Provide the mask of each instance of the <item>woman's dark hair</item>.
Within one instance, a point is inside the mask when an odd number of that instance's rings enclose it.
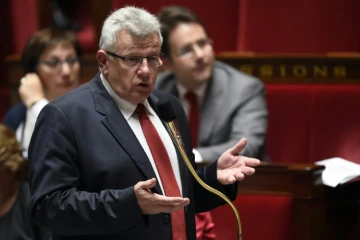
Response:
[[[163,38],[163,42],[161,51],[168,57],[170,52],[169,40],[169,36],[170,32],[174,30],[179,24],[184,23],[196,23],[201,25],[205,30],[206,31],[205,27],[202,21],[198,16],[188,9],[184,7],[178,6],[168,6],[163,8],[162,8],[160,12],[158,14],[158,18],[160,22],[161,26],[161,31]]]
[[[55,46],[60,43],[69,44],[73,46],[76,52],[78,58],[81,60],[82,53],[80,45],[78,41],[74,32],[53,28],[46,28],[33,34],[27,42],[23,50],[22,55],[22,63],[24,74],[34,72],[36,72],[36,68],[40,57],[43,52],[50,47]]]

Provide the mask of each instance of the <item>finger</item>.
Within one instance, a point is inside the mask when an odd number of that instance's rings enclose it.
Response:
[[[237,181],[240,181],[244,179],[245,177],[244,173],[243,172],[239,172],[234,176]]]
[[[260,164],[260,160],[253,158],[248,158],[246,159],[245,160],[245,165],[248,166],[254,167],[259,165]]]
[[[175,211],[181,208],[182,208],[190,203],[190,201],[188,198],[174,197],[170,197],[162,196],[162,198],[159,198],[159,201],[157,201],[158,206],[160,206],[163,212],[170,212]]]
[[[159,205],[168,206],[185,202],[189,202],[189,200],[188,198],[176,197],[170,197],[162,195],[156,194],[156,201]]]
[[[22,77],[20,81],[21,84],[24,84],[25,83],[27,79],[24,77]]]
[[[247,143],[247,139],[245,138],[243,138],[238,142],[231,148],[226,151],[227,152],[228,152],[232,155],[236,155],[240,153],[245,147]]]
[[[232,184],[236,182],[236,180],[237,180],[235,175],[232,175],[228,176],[226,184]]]
[[[244,167],[241,172],[246,175],[253,175],[255,173],[255,169],[250,167]]]

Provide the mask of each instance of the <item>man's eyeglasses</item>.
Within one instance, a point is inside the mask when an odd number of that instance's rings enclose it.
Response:
[[[45,60],[38,62],[44,64],[51,68],[56,70],[60,70],[63,63],[67,63],[71,68],[75,63],[78,63],[79,59],[76,57],[70,57],[63,60],[61,60],[57,58],[53,58],[48,60]]]
[[[156,67],[161,66],[163,61],[165,57],[163,53],[160,53],[160,55],[149,56],[145,57],[139,56],[121,56],[111,52],[107,51],[104,51],[109,55],[123,60],[126,65],[130,67],[133,67],[142,63],[143,59],[145,58],[147,59],[147,63],[149,67]]]
[[[192,44],[189,44],[183,47],[176,51],[176,53],[179,57],[184,58],[189,58],[193,57],[195,52],[194,47],[194,45],[198,47],[199,49],[204,50],[208,47],[211,47],[213,42],[212,41],[211,39],[207,38],[203,39],[201,39],[196,42]]]

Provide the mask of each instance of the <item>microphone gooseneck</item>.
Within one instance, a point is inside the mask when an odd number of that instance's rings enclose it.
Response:
[[[168,99],[162,99],[157,102],[157,107],[160,119],[164,121],[167,129],[169,133],[172,140],[178,149],[181,155],[185,162],[187,167],[193,176],[200,185],[207,190],[214,194],[218,196],[228,203],[232,209],[235,215],[237,220],[238,230],[238,240],[242,240],[242,231],[240,217],[238,212],[236,208],[228,197],[221,192],[211,187],[204,182],[202,180],[197,174],[192,165],[188,157],[185,152],[180,133],[176,120],[176,115],[171,103]]]

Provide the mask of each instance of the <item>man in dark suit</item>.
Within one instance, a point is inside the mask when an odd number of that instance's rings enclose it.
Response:
[[[114,12],[104,21],[97,59],[101,73],[95,76],[91,82],[87,83],[45,106],[39,115],[30,145],[29,156],[30,168],[29,179],[31,191],[32,213],[37,224],[53,233],[53,239],[104,239],[141,240],[146,239],[171,240],[195,240],[195,213],[212,209],[224,203],[220,198],[206,191],[193,179],[158,115],[159,111],[156,104],[159,100],[168,99],[172,105],[183,140],[185,151],[193,166],[195,165],[191,144],[191,136],[185,113],[176,98],[154,89],[158,69],[162,62],[160,50],[162,42],[159,22],[155,17],[144,10],[133,7],[125,7]],[[217,161],[196,171],[200,178],[232,199],[236,197],[238,180],[254,173],[253,166],[259,165],[259,160],[237,155],[246,145],[246,140],[242,139],[231,148],[223,153]]]

